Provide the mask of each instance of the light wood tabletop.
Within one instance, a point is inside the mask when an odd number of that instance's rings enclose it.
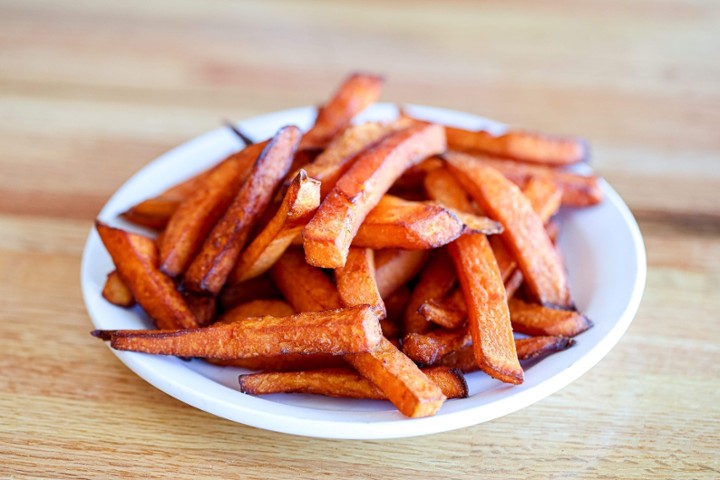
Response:
[[[709,0],[681,1],[492,2],[368,1],[361,2],[93,1],[0,0],[0,399],[0,478],[509,478],[720,478],[720,294],[720,47],[720,4]],[[535,130],[581,135],[592,143],[594,169],[620,193],[639,223],[648,253],[647,287],[637,316],[617,346],[584,376],[548,398],[500,419],[445,433],[399,440],[367,441],[320,440],[275,433],[234,423],[191,407],[148,385],[88,333],[93,328],[80,291],[80,258],[94,218],[112,193],[139,169],[170,148],[220,125],[223,119],[241,120],[259,114],[323,101],[347,73],[360,69],[382,73],[387,79],[383,101],[418,103],[467,111]]]

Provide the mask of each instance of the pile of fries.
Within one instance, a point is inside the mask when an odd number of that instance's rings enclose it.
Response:
[[[255,144],[239,131],[247,146],[209,169],[126,211],[123,219],[159,232],[154,239],[97,222],[99,234],[116,267],[106,281],[102,296],[115,305],[128,308],[138,303],[155,323],[155,330],[108,330],[92,332],[118,350],[202,358],[216,365],[241,367],[259,371],[239,376],[240,391],[255,395],[297,392],[351,398],[388,399],[408,418],[435,415],[446,399],[468,396],[464,373],[480,370],[510,385],[523,383],[525,363],[572,346],[573,338],[593,324],[574,307],[561,255],[554,243],[560,228],[554,216],[561,206],[586,207],[602,201],[597,178],[569,172],[565,167],[586,160],[587,148],[582,140],[511,130],[500,136],[439,125],[401,114],[396,120],[352,125],[353,118],[379,98],[384,79],[371,74],[352,74],[318,113],[314,126],[304,133],[295,126],[283,127],[271,138]]]

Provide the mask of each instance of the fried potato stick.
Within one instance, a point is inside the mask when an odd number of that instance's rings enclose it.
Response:
[[[375,279],[375,273],[374,254],[372,250],[367,248],[350,248],[345,266],[335,270],[335,278],[338,292],[345,306],[362,305],[371,305],[375,310],[379,319],[384,319],[386,315],[386,310]]]
[[[124,284],[117,271],[114,270],[108,274],[102,291],[102,295],[106,300],[115,305],[120,307],[127,308],[132,307],[135,303],[135,299],[131,290]]]

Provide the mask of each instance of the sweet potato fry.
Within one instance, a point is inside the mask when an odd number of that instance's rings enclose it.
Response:
[[[441,204],[462,213],[474,212],[473,206],[466,192],[462,189],[453,175],[446,168],[439,168],[429,172],[426,176],[424,182],[425,191],[428,197]]]
[[[102,241],[113,260],[118,273],[122,281],[131,291],[138,304],[142,307],[153,320],[159,329],[170,329],[193,328],[198,326],[197,321],[180,294],[176,290],[173,281],[157,269],[158,256],[155,242],[150,238],[111,227],[98,220],[96,227]]]
[[[454,262],[464,297],[467,305],[468,315],[467,323],[472,337],[475,356],[480,368],[493,377],[508,383],[518,384],[523,382],[523,372],[517,359],[503,282],[494,255],[486,237],[482,235],[461,236],[448,247]]]
[[[422,305],[427,301],[445,296],[453,287],[456,283],[457,277],[452,261],[445,250],[440,250],[434,253],[424,268],[410,297],[403,317],[405,333],[425,333],[430,329],[431,325],[419,311]]]
[[[301,134],[297,126],[282,127],[269,142],[256,161],[247,179],[238,192],[229,208],[213,229],[205,241],[201,250],[188,269],[184,279],[186,287],[193,291],[216,295],[224,285],[236,262],[253,226],[271,201],[274,191],[289,170]]]
[[[350,369],[327,369],[277,373],[262,373],[239,375],[240,392],[253,395],[260,395],[278,393],[307,393],[342,398],[372,399],[383,400],[387,399],[383,392],[370,381]],[[466,398],[468,393],[467,386],[461,373],[444,367],[422,369],[429,379],[438,386],[447,398]]]
[[[438,386],[428,379],[410,359],[383,337],[377,347],[367,353],[347,355],[345,359],[364,377],[373,382],[397,408],[400,412],[409,417],[421,417],[434,415],[442,405],[446,398]]]
[[[408,128],[389,135],[374,146],[363,151],[350,168],[340,179],[319,207],[314,217],[303,230],[304,246],[307,262],[312,265],[327,268],[337,268],[344,265],[349,247],[360,226],[367,215],[377,204],[392,184],[404,170],[426,158],[445,149],[444,130],[437,125],[417,124]]]
[[[532,335],[544,335],[573,337],[593,326],[592,322],[585,316],[575,311],[553,309],[534,304],[527,303],[517,299],[510,299],[508,303],[513,327],[516,332]]]
[[[587,144],[583,140],[575,138],[554,136],[521,130],[510,130],[504,134],[495,136],[486,131],[472,131],[451,127],[446,127],[446,132],[449,148],[458,151],[479,153],[531,163],[556,166],[568,165],[585,161],[588,154]]]
[[[386,318],[380,321],[384,336],[393,342],[398,341],[401,334],[400,324],[410,296],[410,291],[407,286],[402,286],[384,300],[387,313]]]
[[[447,329],[438,329],[425,334],[411,333],[406,335],[403,339],[403,346],[402,351],[411,359],[417,363],[424,365],[433,365],[441,358],[452,352],[472,343],[472,338],[467,329],[445,330]]]
[[[256,299],[236,306],[222,315],[215,324],[224,323],[231,323],[237,321],[241,321],[247,318],[268,316],[279,317],[283,317],[290,316],[296,313],[290,305],[282,300],[276,299]]]
[[[260,370],[268,372],[280,372],[293,371],[314,370],[324,368],[348,368],[349,366],[342,356],[327,354],[299,354],[290,353],[279,355],[232,359],[220,359],[210,358],[204,359],[209,363],[220,366],[244,368],[251,370]]]
[[[379,291],[382,298],[386,298],[416,275],[422,267],[428,255],[427,251],[421,250],[406,250],[386,249],[375,252],[375,276]]]
[[[522,284],[524,280],[521,270],[514,270],[510,276],[504,281],[505,285],[506,295],[508,299],[513,298],[515,294]]]
[[[116,270],[109,273],[102,291],[102,295],[106,300],[115,305],[120,307],[127,308],[132,307],[135,303],[135,299],[130,289],[124,284]]]
[[[379,319],[386,318],[385,306],[379,292],[375,277],[374,253],[371,249],[363,248],[350,248],[347,260],[344,267],[335,269],[335,277],[338,291],[344,306],[363,305],[369,305],[373,307]]]
[[[466,232],[491,234],[502,232],[502,226],[498,223],[486,218],[457,213],[436,203],[407,201],[391,195],[385,195],[378,204],[366,217],[352,242],[353,246],[377,249],[396,248],[411,250],[432,249],[445,245]],[[466,224],[471,222],[472,228]]]
[[[283,296],[268,273],[223,289],[218,298],[223,311],[227,311],[241,304],[260,299],[278,299]]]
[[[370,306],[359,306],[322,312],[306,312],[286,317],[270,317],[248,318],[243,321],[182,330],[119,330],[111,333],[111,346],[116,349],[156,354],[227,359],[280,355],[285,353],[343,355],[368,351],[376,347],[383,338],[377,318]],[[101,338],[104,333],[97,333]]]
[[[572,308],[572,303],[567,278],[560,258],[547,235],[542,221],[520,190],[495,169],[488,167],[468,156],[453,154],[444,157],[454,175],[473,198],[491,218],[500,221],[505,228],[502,238],[506,246],[512,251],[531,293],[543,305],[564,308]]]
[[[182,295],[189,309],[195,318],[199,327],[207,326],[213,323],[217,317],[217,301],[215,297],[210,297],[198,295],[192,292],[184,291]]]
[[[137,225],[156,230],[160,230],[166,227],[169,220],[178,207],[182,200],[159,197],[148,199],[132,207],[119,215],[123,219]]]
[[[336,288],[328,277],[321,270],[306,263],[302,251],[296,248],[291,248],[286,251],[275,264],[271,271],[271,275],[282,294],[296,311],[317,311],[340,308],[342,305],[342,301]]]
[[[398,131],[411,125],[412,121],[406,120],[387,123],[369,122],[349,127],[334,139],[318,157],[306,166],[308,176],[322,182],[321,189],[321,198],[325,197],[334,186],[338,180],[347,170],[360,152],[376,143],[389,134]]]
[[[265,142],[249,147],[233,155],[205,174],[202,179],[196,182],[196,188],[177,208],[168,222],[160,247],[160,270],[171,277],[176,277],[183,274],[202,247],[204,241],[217,222],[224,214],[249,173],[252,166],[264,148]]]
[[[592,175],[582,175],[563,170],[537,165],[526,164],[509,160],[501,160],[484,156],[473,156],[477,161],[496,169],[518,186],[523,187],[531,177],[542,177],[550,179],[562,190],[562,204],[571,207],[585,207],[597,204],[601,201],[603,196],[597,177]],[[453,155],[463,155],[456,152],[447,152]]]
[[[543,223],[547,223],[552,216],[559,210],[562,200],[562,191],[555,182],[546,177],[531,177],[522,189],[523,194],[528,198],[533,209],[538,215]]]
[[[573,339],[561,336],[537,336],[535,337],[525,338],[516,340],[516,346],[519,360],[524,361],[540,358],[556,352],[562,351],[572,346],[575,342]]]
[[[317,117],[314,126],[303,135],[299,150],[323,148],[339,133],[346,129],[350,124],[354,116],[379,99],[384,80],[381,76],[364,73],[355,73],[347,78],[327,104],[319,108]]]
[[[418,310],[419,314],[423,316],[426,321],[433,323],[448,329],[457,329],[463,326],[467,317],[467,309],[461,289],[456,289],[444,298],[440,299],[431,299],[421,305]]]
[[[293,238],[299,234],[304,226],[310,219],[319,205],[320,201],[320,182],[310,178],[306,175],[305,171],[301,169],[290,185],[277,212],[241,255],[229,279],[229,284],[235,284],[260,275],[268,270],[289,246]]]

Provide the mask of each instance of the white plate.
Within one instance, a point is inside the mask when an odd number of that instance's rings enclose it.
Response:
[[[186,403],[221,417],[252,426],[285,433],[328,438],[377,439],[414,436],[447,431],[484,422],[519,410],[559,390],[586,372],[610,351],[626,330],[637,310],[645,283],[646,263],[644,247],[638,227],[628,208],[609,185],[602,181],[605,199],[600,205],[586,209],[561,212],[563,227],[559,242],[566,259],[572,290],[577,306],[594,321],[595,327],[577,337],[574,347],[546,358],[527,371],[525,384],[510,387],[479,372],[467,375],[470,392],[469,398],[448,401],[436,416],[422,419],[406,419],[388,402],[334,399],[316,396],[294,394],[253,397],[238,392],[237,377],[242,369],[215,367],[198,360],[187,362],[174,357],[155,356],[138,353],[113,351],[128,367],[152,385]],[[240,144],[231,132],[223,128],[204,134],[166,153],[137,173],[116,192],[100,213],[99,218],[112,224],[138,231],[135,227],[116,218],[120,212],[213,164],[239,148]],[[114,268],[94,229],[89,235],[83,257],[81,280],[86,305],[96,329],[124,329],[149,328],[151,324],[139,308],[127,310],[113,306],[100,297],[106,274]],[[282,125],[295,124],[302,128],[309,128],[314,118],[314,108],[307,107],[264,115],[239,123],[241,129],[253,138],[268,138]],[[416,116],[467,128],[487,128],[502,132],[503,125],[470,114],[411,105],[408,110]],[[377,104],[355,121],[393,118],[398,111],[390,104]]]

